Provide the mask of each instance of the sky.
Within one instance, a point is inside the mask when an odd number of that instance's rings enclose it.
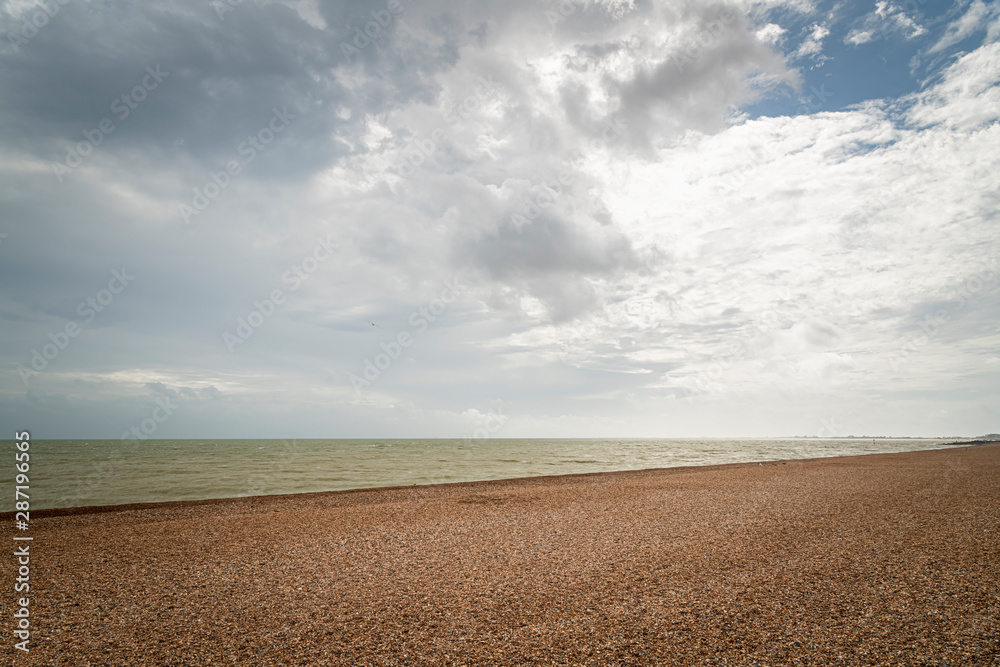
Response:
[[[157,1],[13,0],[0,7],[0,426],[42,438],[239,438],[968,436],[1000,431],[1000,2],[745,0],[688,3],[671,0],[564,0]]]

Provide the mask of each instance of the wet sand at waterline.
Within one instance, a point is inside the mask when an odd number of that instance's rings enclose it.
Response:
[[[550,664],[737,665],[1000,665],[1000,444],[927,451],[811,460],[605,473],[210,501],[42,511],[31,515],[31,651],[15,651],[11,616],[16,558],[3,558],[5,637],[3,651],[19,665],[501,665]],[[13,514],[4,514],[6,541],[11,544]]]

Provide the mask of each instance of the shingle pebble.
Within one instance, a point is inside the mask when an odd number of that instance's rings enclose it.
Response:
[[[682,665],[1000,665],[1000,445],[934,451],[788,462],[778,466],[732,465],[526,479],[68,511],[32,513],[32,620],[35,633],[30,654],[16,654],[16,665]],[[14,580],[13,558],[2,559],[2,582]],[[5,583],[5,611],[14,597]],[[15,653],[8,633],[2,651]]]

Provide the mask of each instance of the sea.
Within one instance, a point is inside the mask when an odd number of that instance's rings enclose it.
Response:
[[[902,452],[940,448],[954,439],[808,439],[406,439],[198,440],[31,440],[28,481],[31,509],[106,505],[302,493],[374,487],[414,485],[581,473]],[[5,493],[0,511],[14,511],[14,494]],[[9,440],[10,462],[14,457],[14,442]]]

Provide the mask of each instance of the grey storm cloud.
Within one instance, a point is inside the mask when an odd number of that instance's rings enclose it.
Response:
[[[492,160],[475,152],[475,135],[459,133],[444,143],[416,179],[431,216],[463,204],[455,199],[456,179],[476,192],[469,204],[483,205],[488,185],[576,170],[573,159],[607,134],[608,113],[589,102],[595,86],[613,94],[621,86],[623,111],[636,123],[632,133],[647,133],[643,116],[662,95],[662,81],[641,71],[624,85],[606,73],[607,63],[636,45],[631,33],[649,18],[681,26],[711,19],[709,9],[694,17],[672,8],[632,7],[624,3],[571,3],[565,16],[529,3],[486,3],[474,8],[447,3],[400,3],[389,15],[387,2],[317,3],[315,21],[283,3],[248,2],[218,5],[194,2],[136,3],[68,3],[27,45],[0,47],[0,139],[11,149],[55,167],[100,138],[81,162],[117,170],[116,178],[154,205],[191,207],[225,175],[226,162],[240,158],[277,112],[292,119],[231,188],[248,202],[221,222],[233,230],[205,230],[246,253],[250,230],[272,229],[279,220],[249,201],[289,184],[291,188],[336,165],[353,165],[364,172],[385,147],[357,141],[374,118],[388,125],[397,150],[425,135],[406,109],[444,103],[443,82],[464,52],[485,46],[517,50],[521,41],[536,49],[550,37],[572,54],[564,63],[594,77],[560,86],[560,107],[540,106],[534,96],[539,76],[498,58],[478,57],[477,70],[500,81],[501,113],[486,130],[505,142]],[[23,175],[7,189],[6,210],[26,224],[20,243],[35,250],[12,259],[1,271],[15,273],[27,268],[27,257],[44,258],[51,268],[22,288],[25,309],[70,318],[74,298],[58,294],[62,286],[86,280],[98,267],[133,262],[144,276],[133,292],[143,296],[110,309],[101,326],[123,317],[166,331],[186,326],[180,310],[208,315],[256,279],[235,256],[219,256],[211,244],[195,247],[161,225],[136,225],[135,213],[114,205],[74,172],[60,177],[61,197],[48,197],[48,185]],[[541,298],[544,303],[574,303],[575,307],[553,306],[564,317],[599,303],[583,279],[635,268],[634,248],[599,201],[547,212],[513,234],[508,222],[518,203],[506,206],[471,209],[447,231],[445,256],[456,266],[478,263],[483,275]],[[357,207],[358,247],[373,261],[420,270],[420,242],[399,230],[372,193]],[[166,253],[179,252],[203,269],[178,274]],[[358,33],[375,20],[387,22],[368,43]],[[566,292],[545,283],[544,276],[561,276],[574,286]],[[741,58],[739,50],[712,56],[710,66],[722,68],[725,57]],[[45,242],[55,229],[73,245],[57,247]],[[4,22],[15,27],[23,17],[6,4]],[[189,296],[207,276],[211,286],[207,293]],[[395,193],[398,204],[413,204],[412,193]],[[725,41],[739,32],[728,25]],[[102,231],[99,241],[92,232],[96,223]]]
[[[271,161],[270,179],[281,173],[290,179],[327,164],[345,149],[331,138],[344,122],[330,111],[350,96],[329,72],[335,61],[330,38],[307,24],[293,11],[281,5],[252,6],[228,16],[223,27],[209,3],[112,4],[95,10],[91,3],[70,3],[20,53],[4,50],[0,87],[4,92],[1,110],[7,118],[5,141],[49,160],[65,160],[67,146],[85,139],[106,117],[116,126],[99,147],[102,152],[120,153],[124,159],[137,152],[144,154],[143,167],[212,168],[232,153],[240,140],[264,127],[274,107],[287,107],[304,117],[274,150],[290,157]],[[147,78],[147,67],[162,73],[160,84],[137,101],[130,94]]]
[[[188,2],[136,3],[126,2],[98,3],[70,2],[30,42],[15,50],[6,41],[0,49],[0,111],[6,119],[2,129],[5,144],[49,160],[65,160],[68,146],[85,139],[107,117],[115,126],[99,150],[118,154],[142,168],[183,170],[214,169],[233,155],[240,141],[264,128],[274,108],[287,109],[297,117],[285,136],[272,147],[265,167],[257,170],[254,177],[297,181],[350,153],[349,143],[367,109],[386,109],[416,100],[432,101],[437,93],[432,74],[455,64],[454,47],[430,48],[415,58],[404,50],[407,44],[394,43],[391,49],[367,48],[355,59],[345,59],[340,45],[351,40],[346,24],[363,22],[374,5],[367,3],[341,4],[324,9],[333,29],[319,30],[285,4],[244,2],[220,16],[212,3]],[[163,73],[161,83],[135,103],[128,95],[147,78],[147,67]],[[19,15],[4,15],[5,33],[18,26]],[[342,107],[354,111],[348,116],[337,113]],[[388,25],[383,40],[397,27]],[[345,84],[352,77],[361,84]]]
[[[748,28],[747,21],[734,6],[721,4],[687,5],[678,16],[679,39],[658,59],[629,78],[615,82],[620,94],[622,118],[628,123],[631,141],[648,142],[654,129],[661,134],[665,131],[682,131],[691,128],[710,133],[725,128],[725,114],[731,106],[756,100],[761,95],[748,84],[748,76],[756,74],[765,74],[795,84],[796,76],[786,70],[782,57],[757,39]]]

